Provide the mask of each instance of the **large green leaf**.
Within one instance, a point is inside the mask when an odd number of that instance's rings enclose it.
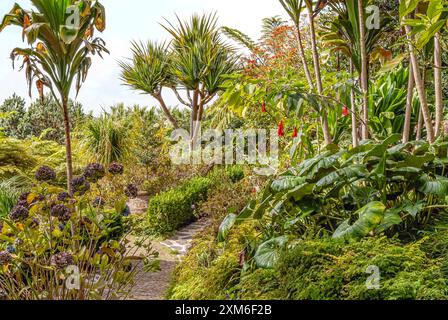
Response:
[[[258,267],[263,268],[269,269],[274,268],[278,261],[281,255],[282,249],[283,251],[288,241],[288,236],[282,236],[277,238],[271,239],[265,242],[259,246],[255,254],[254,258],[256,263]]]
[[[279,192],[289,190],[295,187],[304,183],[306,179],[306,178],[302,177],[290,176],[283,176],[285,177],[281,177],[273,182],[271,186],[272,191],[277,192]]]
[[[366,236],[373,231],[380,225],[383,220],[386,208],[384,204],[380,202],[371,202],[357,212],[359,219],[351,226],[349,220],[344,221],[338,228],[333,235],[333,238],[337,239],[340,238],[351,238],[358,239],[362,238]]]
[[[229,233],[231,229],[234,225],[237,219],[237,215],[233,214],[229,214],[223,221],[220,226],[218,234],[218,240],[219,242],[223,242],[226,240]]]
[[[441,176],[436,176],[433,178],[426,174],[424,174],[419,178],[418,183],[418,191],[427,195],[434,195],[443,196],[448,194],[448,179]]]
[[[365,177],[368,173],[364,166],[360,165],[353,165],[355,166],[346,167],[333,172],[327,175],[316,183],[316,190],[320,190],[320,189],[334,185],[342,181],[348,181],[353,178],[360,178]]]

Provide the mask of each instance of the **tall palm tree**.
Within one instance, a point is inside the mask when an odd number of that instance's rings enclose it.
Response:
[[[369,137],[368,121],[369,115],[369,110],[368,108],[369,104],[368,93],[369,89],[368,68],[368,57],[366,47],[366,27],[364,11],[364,0],[358,0],[359,27],[359,41],[360,45],[361,65],[361,71],[360,78],[361,82],[362,98],[362,139],[368,139]]]
[[[435,95],[436,122],[435,132],[436,138],[442,134],[442,126],[444,109],[443,96],[442,71],[442,53],[440,37],[440,32],[437,32],[434,37],[434,73]]]
[[[307,81],[311,90],[314,90],[314,84],[306,57],[303,43],[302,38],[300,22],[303,4],[303,0],[279,0],[281,4],[292,20],[296,28],[297,32],[297,38],[299,46],[299,52],[302,63]]]
[[[131,63],[121,62],[122,72],[122,81],[136,90],[157,95],[159,102],[162,102],[162,88],[169,88],[174,92],[180,103],[191,109],[190,130],[192,141],[196,136],[200,126],[195,124],[201,121],[206,107],[218,93],[226,75],[238,69],[237,57],[234,53],[234,49],[224,42],[221,37],[221,30],[218,26],[216,13],[208,15],[193,15],[189,21],[182,21],[177,17],[177,26],[166,20],[166,24],[161,26],[172,36],[169,46],[159,45],[151,43],[144,48],[140,45],[143,50],[135,50],[134,44],[134,57]],[[172,118],[171,123],[175,124]]]
[[[119,64],[122,70],[121,79],[124,84],[134,89],[150,95],[156,99],[159,103],[163,112],[174,128],[178,128],[178,124],[168,108],[162,94],[163,87],[175,87],[174,77],[171,72],[171,62],[169,48],[165,43],[157,43],[149,41],[146,43],[133,41],[132,46],[133,58],[128,61],[120,61]]]
[[[105,7],[95,0],[31,0],[34,10],[25,10],[19,4],[15,4],[9,14],[5,15],[0,26],[0,33],[9,25],[19,26],[23,29],[22,36],[26,38],[29,46],[25,48],[14,48],[11,54],[13,61],[22,57],[30,94],[34,81],[41,97],[43,97],[44,86],[48,88],[62,109],[64,118],[66,145],[67,183],[68,191],[72,192],[71,183],[73,176],[73,171],[68,102],[71,90],[74,84],[77,94],[86,78],[92,62],[91,55],[97,54],[101,56],[103,52],[108,52],[102,39],[94,36],[94,28],[102,33],[105,29],[106,25]]]
[[[323,95],[323,87],[322,83],[320,61],[317,46],[315,26],[313,6],[312,0],[305,0],[305,3],[308,10],[309,22],[311,40],[311,44],[313,56],[313,60],[315,75],[317,91],[319,95]],[[321,121],[324,138],[325,144],[328,145],[332,143],[332,139],[329,128],[328,123],[328,119],[327,112],[324,108],[321,111]]]

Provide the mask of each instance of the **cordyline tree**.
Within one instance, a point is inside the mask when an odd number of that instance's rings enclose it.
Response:
[[[28,48],[14,48],[11,54],[12,61],[22,58],[23,62],[21,69],[25,69],[30,95],[34,82],[41,97],[43,97],[44,87],[48,88],[55,99],[61,107],[64,117],[66,149],[67,182],[68,192],[72,193],[71,183],[73,174],[69,111],[68,107],[69,97],[73,84],[77,94],[86,78],[92,62],[91,55],[108,53],[103,40],[94,36],[94,29],[102,32],[105,28],[105,8],[97,0],[31,0],[33,10],[26,10],[16,3],[9,14],[5,15],[0,26],[0,33],[9,25],[21,26],[23,40],[27,40]]]
[[[220,30],[217,25],[217,18],[215,14],[201,16],[193,15],[189,21],[182,21],[177,17],[178,26],[175,26],[169,22],[163,26],[168,31],[172,38],[169,44],[161,44],[153,42],[142,43],[132,42],[133,57],[129,60],[119,62],[122,69],[121,78],[125,85],[129,86],[133,89],[152,96],[159,102],[162,109],[175,129],[179,126],[166,105],[162,92],[165,88],[173,91],[180,102],[191,109],[190,132],[193,141],[199,131],[199,125],[194,125],[201,122],[206,107],[218,93],[225,76],[237,70],[237,59],[232,48],[222,40]]]

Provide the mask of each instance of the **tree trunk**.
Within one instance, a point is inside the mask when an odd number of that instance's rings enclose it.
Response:
[[[442,74],[441,70],[442,66],[442,54],[440,40],[440,33],[436,33],[434,40],[434,72],[435,94],[435,99],[436,119],[435,134],[436,138],[443,134],[444,130],[442,129],[443,127],[444,110],[443,97]]]
[[[427,133],[427,138],[430,143],[434,143],[434,132],[432,122],[431,115],[429,111],[424,84],[422,81],[421,75],[417,58],[412,44],[412,40],[410,34],[411,30],[410,26],[406,26],[406,31],[409,44],[408,46],[414,75],[415,85],[418,93],[421,106],[421,110]]]
[[[358,128],[357,119],[357,110],[356,106],[355,93],[352,87],[350,90],[351,114],[352,120],[352,140],[353,146],[354,148],[358,146],[359,144]],[[353,80],[354,78],[354,67],[353,58],[350,58],[350,70],[352,77]]]
[[[159,103],[164,113],[169,121],[173,126],[176,130],[177,129],[179,128],[178,124],[176,120],[172,115],[170,111],[166,105],[162,96],[160,95],[162,94],[157,94],[159,95],[154,95],[154,97]]]
[[[308,5],[309,16],[310,30],[313,59],[314,68],[317,86],[318,95],[322,95],[323,90],[320,67],[319,54],[318,56],[316,37],[314,22],[313,13],[313,9]],[[328,124],[327,111],[322,109],[321,121],[324,138],[325,144],[328,145],[332,143],[332,139],[329,128]]]
[[[315,90],[314,89],[314,85],[309,68],[308,62],[307,62],[305,53],[302,41],[302,38],[300,30],[300,24],[295,25],[297,29],[297,33],[299,48],[299,52],[302,62],[306,78],[308,82],[311,91]]]
[[[64,119],[65,135],[66,157],[66,161],[67,183],[67,190],[70,195],[73,195],[72,183],[73,177],[72,150],[71,143],[71,132],[70,119],[68,107],[68,98],[62,96],[62,104]]]
[[[359,23],[360,27],[360,42],[361,64],[361,79],[362,101],[362,113],[363,117],[362,130],[362,139],[364,140],[369,138],[369,131],[368,127],[369,121],[369,108],[368,110],[369,103],[368,94],[369,90],[368,77],[368,61],[366,47],[366,31],[365,26],[364,7],[363,0],[358,0]]]
[[[406,108],[405,115],[405,119],[404,123],[403,134],[402,143],[406,143],[409,142],[410,136],[410,132],[412,113],[412,106],[414,87],[414,76],[412,66],[410,66],[409,69],[409,74],[407,92]]]

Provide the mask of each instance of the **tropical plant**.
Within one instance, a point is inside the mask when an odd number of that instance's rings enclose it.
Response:
[[[133,144],[133,133],[130,126],[129,126],[124,123],[125,119],[120,121],[111,115],[105,114],[97,118],[87,121],[82,132],[81,143],[82,147],[90,156],[88,161],[99,162],[105,165],[115,162],[120,162],[126,159],[126,157],[130,155]]]
[[[10,25],[14,25],[23,28],[23,37],[27,39],[29,47],[12,49],[11,57],[14,62],[18,58],[23,58],[23,66],[25,70],[30,93],[34,81],[41,97],[43,97],[44,87],[47,87],[62,109],[64,118],[67,171],[67,190],[72,193],[71,183],[73,176],[72,156],[70,131],[69,100],[70,92],[74,84],[77,94],[86,78],[92,62],[91,55],[97,54],[101,56],[104,52],[108,52],[102,39],[94,36],[94,28],[101,32],[105,30],[106,24],[105,9],[99,1],[89,0],[32,0],[33,10],[23,9],[19,4],[15,4],[9,14],[5,15],[0,26],[0,32]]]
[[[289,235],[294,238],[330,235],[336,238],[345,237],[357,239],[374,234],[398,235],[404,238],[415,238],[420,227],[434,220],[446,207],[445,195],[448,185],[447,173],[444,165],[447,155],[447,144],[441,141],[431,146],[427,143],[410,143],[391,146],[400,140],[401,134],[395,134],[380,143],[368,141],[349,151],[332,147],[327,151],[290,169],[270,183],[259,200],[250,202],[235,220],[236,224],[248,218],[262,219],[264,238],[268,241],[279,236]]]
[[[161,104],[165,113],[176,129],[176,123],[164,105],[162,97],[162,88],[172,89],[180,102],[191,109],[190,132],[192,140],[197,135],[200,126],[194,124],[201,121],[207,104],[211,102],[218,92],[224,80],[223,76],[231,73],[237,69],[237,61],[233,49],[221,39],[220,30],[217,25],[217,18],[215,14],[201,16],[193,15],[189,21],[181,21],[178,17],[178,25],[176,26],[169,22],[163,26],[172,37],[169,46],[150,42],[146,44],[133,44],[133,57],[130,62],[119,62],[122,69],[122,81],[133,89],[153,95]],[[180,90],[185,92],[186,98],[181,97]]]

